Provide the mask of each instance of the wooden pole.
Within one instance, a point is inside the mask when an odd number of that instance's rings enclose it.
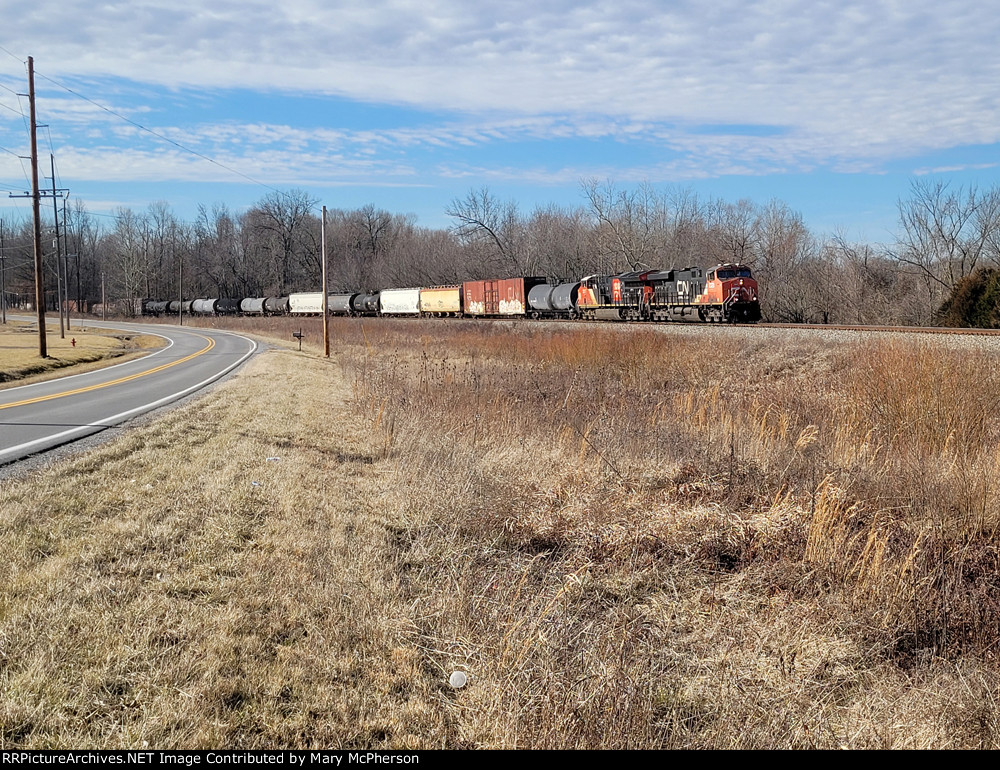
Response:
[[[328,298],[327,259],[326,230],[326,225],[327,209],[323,205],[322,210],[321,233],[322,269],[322,302],[323,324],[324,354],[326,358],[330,357],[329,323]]]
[[[65,339],[65,330],[63,296],[64,285],[63,278],[61,257],[58,206],[54,164],[54,155],[50,153],[50,166],[52,177],[52,194],[55,229],[55,250],[57,286],[57,301],[59,313],[60,329],[60,338]]]
[[[62,257],[64,296],[66,311],[66,327],[67,331],[71,331],[71,306],[69,300],[69,291],[70,287],[69,278],[69,235],[67,214],[66,207],[66,197],[62,197],[63,228]]]
[[[183,326],[183,258],[179,256],[178,269],[178,300],[179,304],[178,311],[178,324]]]
[[[0,219],[0,314],[2,314],[2,323],[6,325],[7,321],[6,312],[7,306],[5,280],[5,259],[6,261],[4,230],[4,223]]]
[[[33,234],[34,252],[36,309],[39,340],[39,356],[47,359],[47,344],[45,322],[45,302],[40,213],[40,196],[38,170],[37,137],[33,58],[28,56],[27,65],[28,71],[32,184]]]

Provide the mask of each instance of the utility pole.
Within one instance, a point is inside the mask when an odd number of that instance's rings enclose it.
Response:
[[[59,216],[57,199],[62,198],[65,207],[65,196],[69,191],[65,189],[56,189],[56,183],[54,165],[54,155],[50,153],[50,162],[52,187],[51,194],[53,201],[53,208],[55,228],[55,250],[57,285],[57,302],[59,310],[60,326],[60,337],[65,339],[65,329],[69,327],[68,290],[68,277],[62,255],[59,221]]]
[[[5,280],[5,262],[6,258],[4,232],[4,224],[2,219],[0,219],[0,317],[5,326],[7,322],[6,313],[7,306]]]
[[[183,326],[183,257],[179,255],[178,264],[178,324]]]
[[[69,299],[70,284],[69,279],[69,259],[71,255],[68,253],[69,247],[69,230],[66,206],[67,196],[63,196],[62,201],[63,227],[63,237],[62,258],[64,286],[64,293],[66,312],[66,327],[68,332],[71,328],[71,307]],[[54,170],[53,170],[53,185],[55,177]]]
[[[47,343],[45,323],[45,285],[41,233],[40,199],[49,193],[40,189],[38,164],[36,102],[35,97],[33,57],[28,57],[27,63],[29,88],[30,130],[32,190],[22,195],[9,194],[9,197],[30,197],[32,201],[35,284],[35,295],[39,340],[39,356],[47,359]],[[53,180],[52,196],[56,221],[56,253],[57,303],[60,313],[60,336],[65,337],[65,328],[63,322],[63,276],[60,258],[58,222],[58,212],[55,199],[69,191],[55,189],[54,166],[54,158],[52,158]]]
[[[59,227],[58,206],[56,196],[56,184],[54,168],[54,155],[50,153],[50,163],[52,186],[52,195],[55,230],[55,237],[54,244],[55,248],[57,287],[57,302],[59,311],[60,331],[60,338],[65,339],[65,329],[63,299],[63,279],[61,267]]]
[[[77,250],[75,254],[77,287],[77,304],[78,312],[81,313],[81,324],[82,322],[82,318],[83,308],[81,286],[80,263],[80,252],[81,244],[78,239],[77,244]]]
[[[76,276],[76,306],[81,318],[81,328],[83,324],[83,307],[81,287],[80,260],[80,253],[82,249],[82,239],[79,230],[74,238],[75,246],[75,253],[66,257],[71,256],[75,258]],[[69,221],[66,215],[65,201],[64,197],[64,220],[67,243],[67,250],[70,236]]]
[[[328,299],[327,265],[326,226],[327,208],[323,205],[322,210],[321,230],[322,272],[322,303],[323,325],[324,353],[325,357],[329,359],[330,353],[329,328]]]
[[[45,322],[45,303],[40,214],[40,195],[38,179],[37,130],[35,99],[33,57],[29,56],[27,61],[29,90],[30,134],[32,182],[33,235],[37,318],[39,339],[39,357],[47,358],[47,346]]]

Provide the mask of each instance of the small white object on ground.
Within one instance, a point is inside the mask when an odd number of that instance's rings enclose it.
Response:
[[[457,689],[465,686],[468,680],[467,675],[461,671],[454,671],[449,678],[449,682],[452,687]]]

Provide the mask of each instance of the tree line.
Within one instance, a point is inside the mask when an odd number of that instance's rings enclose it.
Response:
[[[765,320],[794,322],[898,324],[929,324],[941,319],[940,309],[963,279],[1000,266],[1000,188],[954,187],[947,182],[916,180],[908,198],[899,200],[899,230],[892,244],[857,243],[838,234],[821,237],[809,230],[800,215],[780,200],[761,204],[746,200],[702,199],[686,189],[658,189],[648,184],[626,187],[608,181],[588,180],[581,183],[582,203],[576,207],[549,205],[525,213],[514,200],[502,200],[485,186],[452,201],[445,212],[453,224],[443,229],[420,227],[413,217],[389,212],[370,204],[357,209],[328,211],[326,232],[330,287],[350,291],[451,284],[468,279],[535,275],[574,280],[589,274],[741,262],[751,266],[759,281]],[[97,216],[78,200],[60,224],[68,298],[91,305],[103,296],[114,299],[277,296],[320,288],[321,229],[319,201],[301,190],[270,193],[245,211],[235,212],[223,204],[199,208],[195,222],[181,221],[166,202],[155,203],[140,211],[121,207],[111,216]],[[34,298],[31,222],[0,219],[0,251],[9,306],[27,306]],[[45,259],[48,302],[55,308],[55,260],[51,253]],[[53,221],[42,243],[53,244]]]

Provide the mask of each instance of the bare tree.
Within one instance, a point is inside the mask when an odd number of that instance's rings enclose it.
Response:
[[[102,251],[100,247],[102,235],[98,220],[90,214],[84,202],[78,198],[69,213],[66,225],[67,241],[67,249],[70,256],[70,296],[77,296],[81,303],[99,298],[102,264]]]
[[[1000,192],[995,188],[981,193],[976,186],[952,190],[947,182],[917,180],[912,183],[910,199],[898,203],[901,230],[893,255],[902,267],[915,273],[924,280],[932,294],[939,297],[950,291],[960,279],[970,274],[986,259],[996,262],[1000,261],[999,237],[1000,227]]]
[[[536,265],[539,273],[556,278],[578,278],[597,267],[597,250],[588,213],[583,209],[569,210],[554,206],[536,209],[526,223],[527,247],[532,254],[531,263]]]
[[[758,213],[752,227],[757,237],[752,258],[743,260],[752,265],[759,281],[761,301],[766,314],[781,320],[796,322],[811,320],[812,309],[809,302],[810,285],[817,279],[810,267],[816,256],[816,242],[798,212],[794,212],[783,202],[773,201]]]
[[[457,221],[451,231],[464,243],[477,246],[481,251],[484,275],[501,272],[513,275],[531,275],[537,270],[537,266],[525,247],[525,227],[515,201],[500,202],[485,186],[476,190],[471,190],[463,199],[454,199],[446,210],[446,214]]]
[[[256,215],[252,220],[258,236],[271,250],[276,268],[277,284],[276,291],[283,295],[298,285],[319,284],[318,230],[318,220],[313,212],[319,202],[302,190],[270,193],[255,208]]]
[[[647,182],[632,190],[619,189],[610,181],[602,183],[593,178],[582,183],[583,191],[588,201],[591,212],[597,223],[598,244],[602,254],[610,257],[612,270],[626,266],[632,270],[658,266],[663,252],[668,219],[667,209],[664,201]]]
[[[715,251],[721,261],[753,264],[759,256],[761,216],[757,207],[747,199],[741,199],[734,203],[718,200],[713,204],[711,214],[713,229],[716,235]]]
[[[110,263],[113,269],[111,280],[112,291],[120,298],[126,301],[127,314],[132,315],[138,312],[137,300],[149,296],[149,266],[148,262],[149,242],[149,223],[130,209],[122,207],[116,211],[114,229],[109,236]]]

